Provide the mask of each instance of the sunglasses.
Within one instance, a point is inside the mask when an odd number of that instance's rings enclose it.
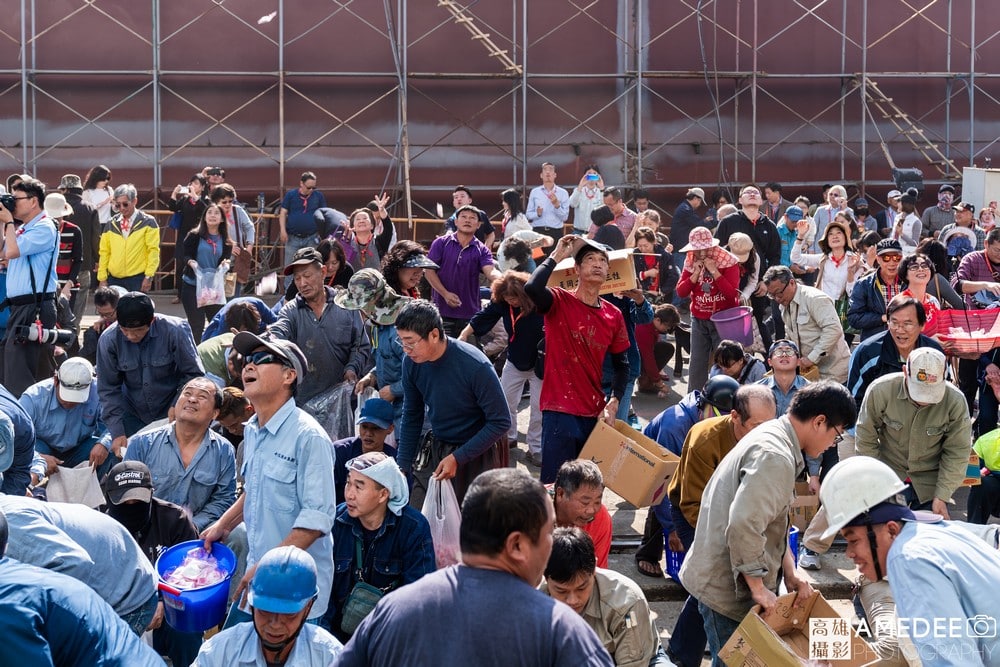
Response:
[[[911,270],[915,269],[919,270],[922,269],[926,270],[931,268],[930,264],[924,261],[918,261],[911,264],[908,268]]]
[[[287,360],[269,351],[257,351],[243,356],[245,364],[261,365],[272,364],[277,364],[290,367]]]
[[[900,262],[902,259],[902,255],[898,254],[883,254],[878,256],[879,261],[896,262]]]

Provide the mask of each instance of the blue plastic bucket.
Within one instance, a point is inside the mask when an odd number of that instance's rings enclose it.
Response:
[[[221,623],[225,616],[228,607],[229,581],[236,566],[237,559],[235,554],[222,543],[213,543],[211,552],[218,562],[219,567],[226,572],[225,578],[220,582],[199,588],[179,590],[166,583],[164,579],[165,573],[179,566],[189,551],[205,544],[200,540],[192,540],[177,544],[164,551],[157,560],[155,565],[158,577],[158,588],[163,594],[165,620],[174,629],[181,632],[203,632]]]
[[[733,340],[738,342],[747,347],[754,343],[752,324],[752,309],[745,306],[739,306],[714,313],[709,319],[714,323],[721,339]]]
[[[789,530],[789,534],[788,538],[789,546],[793,556],[795,566],[798,567],[799,551],[799,529],[792,525]]]

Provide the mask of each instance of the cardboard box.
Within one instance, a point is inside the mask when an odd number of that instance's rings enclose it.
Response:
[[[654,441],[628,426],[625,422],[618,420],[613,428],[600,419],[581,451],[580,457],[594,461],[602,471],[606,486],[636,507],[641,507],[658,504],[665,496],[668,484],[679,463],[679,457],[662,447]]]
[[[808,483],[800,482],[795,484],[795,495],[790,507],[790,518],[791,524],[798,528],[800,533],[804,533],[807,527],[817,512],[819,507],[819,497],[810,493]]]
[[[609,273],[608,278],[599,290],[602,295],[635,289],[637,285],[632,249],[610,251],[609,256]],[[578,281],[573,258],[566,258],[558,263],[547,283],[548,287],[559,287],[571,291],[576,289]]]
[[[837,667],[860,667],[878,663],[878,655],[852,628],[850,620],[841,617],[817,591],[801,608],[793,607],[795,593],[779,597],[774,612],[764,619],[759,616],[760,606],[755,606],[747,615],[721,650],[719,656],[729,667],[797,667],[808,665],[828,664]]]

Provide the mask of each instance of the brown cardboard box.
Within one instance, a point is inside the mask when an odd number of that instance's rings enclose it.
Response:
[[[609,273],[608,278],[599,290],[601,295],[635,289],[637,285],[634,262],[631,249],[610,251],[609,256]],[[575,290],[578,282],[573,258],[566,258],[558,263],[547,283],[548,287],[559,287],[570,291]]]
[[[719,656],[730,667],[800,667],[806,665],[830,664],[835,667],[861,667],[878,662],[878,656],[861,637],[855,633],[849,620],[840,616],[817,591],[801,608],[794,608],[795,593],[779,597],[774,612],[765,619],[759,616],[760,606],[755,606],[747,615],[721,650]],[[815,652],[810,661],[810,649]]]
[[[819,500],[818,496],[811,494],[807,483],[801,482],[795,483],[795,495],[790,507],[790,523],[799,529],[800,533],[804,533],[807,527],[817,512],[819,507]]]
[[[581,451],[580,458],[593,460],[602,471],[606,486],[635,506],[642,507],[658,504],[665,496],[668,483],[679,463],[679,457],[659,445],[654,441],[628,426],[625,422],[618,420],[613,428],[600,419]]]

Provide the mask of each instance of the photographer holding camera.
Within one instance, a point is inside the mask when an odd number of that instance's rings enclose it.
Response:
[[[57,281],[55,259],[58,237],[55,225],[44,209],[45,185],[36,179],[26,178],[12,187],[11,195],[0,209],[0,217],[4,230],[4,241],[0,265],[7,267],[7,299],[10,309],[6,336],[3,341],[3,365],[2,384],[17,398],[27,387],[52,375],[55,370],[52,341],[43,336],[30,337],[24,334],[25,329],[36,331],[53,330],[56,325],[56,297]],[[15,218],[24,222],[19,228],[14,222]]]

